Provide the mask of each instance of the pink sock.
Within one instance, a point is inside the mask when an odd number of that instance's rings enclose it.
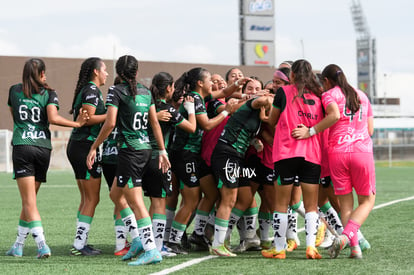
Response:
[[[354,221],[350,219],[345,227],[345,228],[342,234],[347,236],[350,241],[350,245],[351,247],[359,245],[358,244],[358,239],[357,232],[360,227],[360,225]]]

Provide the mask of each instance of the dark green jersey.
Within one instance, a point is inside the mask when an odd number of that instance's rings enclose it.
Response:
[[[106,103],[107,106],[112,106],[118,108],[117,123],[117,127],[119,132],[118,145],[119,148],[131,148],[134,150],[151,149],[150,141],[148,133],[148,119],[150,106],[154,104],[152,98],[150,91],[145,87],[138,83],[137,86],[138,93],[136,96],[132,96],[127,84],[123,83],[109,88]]]
[[[162,132],[165,145],[165,148],[167,148],[170,137],[170,133],[172,128],[180,124],[184,119],[180,112],[179,112],[170,104],[165,102],[165,100],[161,100],[157,102],[157,112],[164,110],[167,110],[171,115],[171,117],[169,121],[161,121],[159,122]],[[158,156],[158,145],[153,133],[151,126],[149,129],[150,142],[153,150],[153,158],[157,156]]]
[[[83,87],[77,96],[73,107],[74,111],[72,116],[75,122],[79,114],[79,109],[84,105],[89,105],[95,107],[95,115],[101,115],[106,113],[106,110],[102,94],[98,87],[92,82],[90,82]],[[79,128],[74,128],[71,135],[70,139],[80,141],[94,141],[98,135],[101,128],[102,124],[96,124],[89,126],[85,125]]]
[[[193,133],[189,133],[178,127],[175,129],[175,133],[173,139],[173,143],[171,146],[171,150],[175,150],[177,151],[182,150],[186,150],[190,151],[194,153],[201,153],[201,142],[203,134],[203,130],[201,128],[197,123],[196,131]],[[204,99],[198,93],[193,91],[187,95],[194,98],[195,115],[202,114],[206,114],[206,109]],[[184,118],[188,119],[188,114],[183,105],[180,105],[179,111],[183,116]]]
[[[51,138],[47,113],[47,106],[52,104],[59,108],[59,104],[57,95],[55,91],[51,91],[43,90],[39,93],[33,93],[32,98],[28,98],[23,94],[22,84],[18,84],[11,87],[9,91],[8,105],[12,108],[14,126],[12,144],[15,145],[29,145],[43,147],[50,149],[52,149],[51,144]]]
[[[118,156],[118,150],[117,146],[118,136],[118,130],[116,126],[111,133],[106,139],[103,143],[102,159],[102,163],[109,164],[117,164]]]
[[[219,140],[224,142],[228,144],[234,148],[238,152],[244,155],[251,142],[252,138],[257,135],[261,125],[260,114],[260,109],[253,109],[251,105],[255,99],[251,99],[244,104],[233,114],[232,114],[220,136]]]

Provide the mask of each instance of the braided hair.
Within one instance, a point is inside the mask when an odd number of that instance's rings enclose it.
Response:
[[[360,107],[360,100],[357,93],[353,87],[348,83],[345,75],[342,70],[339,66],[334,64],[329,64],[331,65],[326,66],[322,72],[322,76],[328,79],[332,86],[339,86],[346,99],[346,106],[352,113],[356,113]]]
[[[24,95],[28,98],[32,98],[32,92],[38,93],[42,93],[44,89],[48,91],[52,91],[53,89],[49,87],[47,83],[46,83],[41,80],[41,76],[42,72],[45,72],[46,68],[44,61],[38,58],[31,58],[25,62],[23,70],[22,83],[22,87]]]
[[[134,96],[138,94],[136,77],[138,72],[138,60],[133,56],[129,55],[125,55],[120,57],[116,63],[116,72],[120,79],[128,84],[131,94],[132,95]]]
[[[95,57],[91,57],[87,59],[82,63],[78,78],[77,84],[75,89],[74,96],[71,110],[68,112],[73,115],[75,102],[78,95],[82,89],[93,77],[94,70],[100,70],[101,67],[103,62],[101,58]]]

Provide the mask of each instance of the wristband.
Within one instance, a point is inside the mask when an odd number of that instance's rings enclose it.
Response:
[[[225,117],[223,118],[226,118],[228,116],[229,112],[225,110],[220,113],[221,114]]]
[[[195,109],[194,104],[195,103],[186,101],[182,104],[184,104],[184,107],[189,115],[191,114],[195,114]]]
[[[316,131],[314,127],[310,127],[312,128],[309,128],[309,133],[310,137],[311,137],[316,134]]]
[[[159,155],[168,155],[166,150],[165,149],[163,150],[159,150]]]

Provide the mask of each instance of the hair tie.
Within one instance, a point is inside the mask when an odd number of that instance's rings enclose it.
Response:
[[[336,73],[337,76],[341,73],[343,72],[340,70],[339,69]]]

